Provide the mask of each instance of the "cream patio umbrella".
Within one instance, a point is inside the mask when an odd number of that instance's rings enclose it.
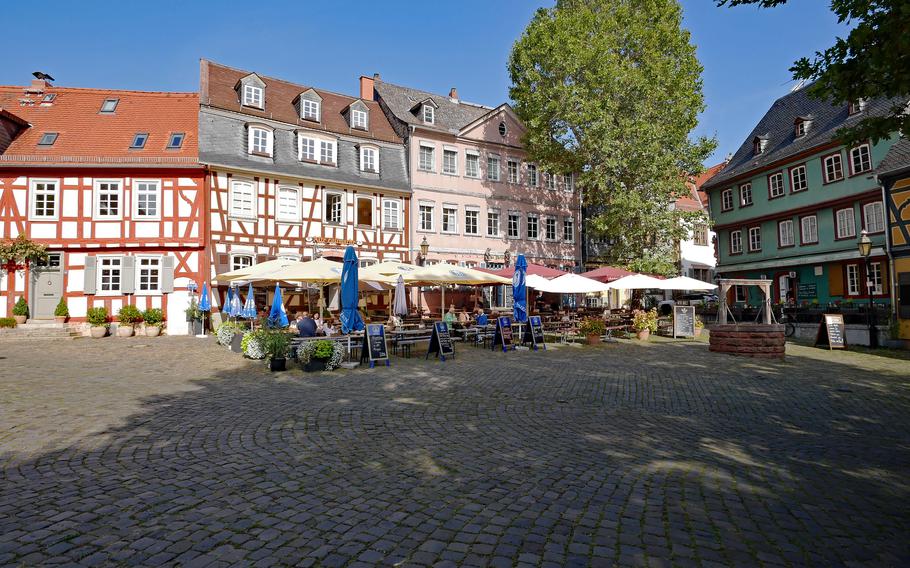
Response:
[[[546,292],[569,294],[583,294],[601,292],[611,289],[611,284],[604,283],[572,273],[568,273],[543,283],[539,290]],[[529,281],[529,286],[534,286]]]
[[[241,281],[255,279],[264,274],[296,264],[303,264],[298,261],[279,258],[246,267],[217,275],[214,279],[218,282],[224,282]]]
[[[715,284],[709,283],[685,276],[681,276],[661,281],[664,290],[685,290],[700,291],[713,290],[719,287]]]
[[[608,288],[619,289],[662,289],[663,285],[663,281],[646,275],[638,274],[626,276],[607,284]]]

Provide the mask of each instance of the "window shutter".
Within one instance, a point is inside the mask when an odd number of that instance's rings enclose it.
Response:
[[[90,295],[96,293],[96,289],[97,281],[96,277],[97,257],[93,256],[86,256],[85,260],[84,279],[84,294]]]
[[[161,260],[161,289],[162,293],[172,293],[174,290],[174,256],[163,256]]]
[[[135,276],[136,256],[125,256],[121,258],[121,281],[120,290],[122,294],[131,294],[135,292]]]
[[[828,268],[829,272],[828,274],[829,294],[831,296],[844,296],[844,285],[843,266],[840,264],[830,264]]]
[[[890,282],[888,268],[888,263],[882,260],[879,264],[881,272],[882,284],[882,294],[890,294]]]

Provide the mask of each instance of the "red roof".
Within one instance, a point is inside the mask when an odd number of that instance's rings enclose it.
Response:
[[[37,92],[34,87],[0,86],[0,109],[28,123],[15,137],[0,159],[0,164],[66,163],[71,164],[196,164],[198,155],[198,96],[194,93],[156,92],[58,87],[49,85]],[[184,133],[184,141],[179,149],[166,149],[171,133]],[[136,133],[148,133],[147,141],[142,149],[130,149]],[[101,113],[101,107],[106,99],[118,99],[114,113]],[[38,145],[44,133],[57,133],[56,140],[50,145]],[[55,95],[48,102],[48,95]]]
[[[566,274],[567,272],[532,263],[528,263],[527,270],[527,274],[531,274],[550,279]],[[486,272],[507,278],[512,278],[515,269],[514,266],[496,270],[483,270]]]
[[[611,282],[618,279],[635,273],[621,268],[609,266],[605,266],[580,274],[582,276],[606,283],[607,282]]]
[[[688,182],[686,184],[690,191],[689,195],[678,198],[675,206],[679,209],[689,211],[699,211],[707,207],[708,203],[707,196],[701,189],[702,185],[724,168],[727,162],[722,162],[709,168],[694,178],[693,182]]]

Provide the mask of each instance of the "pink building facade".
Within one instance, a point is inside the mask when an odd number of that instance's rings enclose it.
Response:
[[[408,165],[412,189],[410,229],[411,257],[412,261],[447,262],[461,266],[499,268],[513,264],[518,254],[524,254],[528,262],[573,271],[581,259],[581,199],[572,174],[544,172],[526,160],[521,143],[524,127],[509,105],[503,104],[495,108],[460,101],[454,88],[447,97],[386,83],[375,77],[361,77],[361,98],[372,98],[378,102],[399,134],[407,141]],[[420,245],[425,240],[430,247],[425,259],[419,258]]]

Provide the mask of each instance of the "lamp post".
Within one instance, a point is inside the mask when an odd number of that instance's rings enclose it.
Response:
[[[311,245],[313,249],[313,253],[312,258],[314,260],[320,257],[319,242],[313,237],[308,237],[305,242]]]
[[[429,244],[425,236],[424,236],[419,246],[419,252],[417,257],[417,261],[419,266],[424,266],[425,264],[429,249]]]
[[[870,268],[871,267],[870,258],[872,246],[872,242],[868,235],[867,231],[863,229],[858,244],[859,254],[864,260],[866,283],[866,290],[869,297],[869,312],[867,318],[869,330],[869,344],[870,348],[878,347],[877,332],[875,325],[873,293],[873,283]]]
[[[511,258],[511,254],[509,250],[506,250],[503,255],[505,267],[509,267],[510,266]]]

